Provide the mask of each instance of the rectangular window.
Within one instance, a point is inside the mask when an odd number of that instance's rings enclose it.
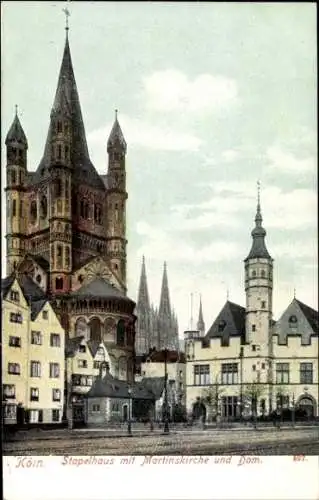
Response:
[[[194,365],[194,385],[209,385],[210,381],[210,366],[208,365]]]
[[[87,360],[78,360],[78,368],[87,368]]]
[[[20,365],[17,363],[8,363],[8,374],[19,375],[20,375]]]
[[[50,338],[50,346],[53,347],[60,347],[60,335],[58,334],[51,333]]]
[[[76,374],[72,374],[72,385],[77,386],[91,386],[93,382],[93,377],[91,376]]]
[[[50,363],[50,378],[58,378],[60,375],[60,368],[58,363]]]
[[[10,295],[10,300],[15,302],[19,302],[19,292],[17,291],[11,290]]]
[[[100,412],[100,405],[96,404],[93,404],[92,407],[92,412]]]
[[[46,320],[48,319],[48,311],[43,311],[42,314],[42,318]]]
[[[4,407],[4,418],[7,419],[16,419],[16,405],[14,404],[5,404]]]
[[[86,346],[84,345],[80,345],[79,348],[79,352],[81,353],[85,353],[86,351]]]
[[[289,363],[277,363],[276,366],[276,383],[279,384],[288,384],[289,382]]]
[[[4,384],[3,387],[3,395],[5,399],[15,399],[15,385],[13,384]]]
[[[254,323],[252,326],[252,332],[255,332],[256,330],[256,326]]]
[[[256,350],[256,345],[252,345],[252,351],[255,352]]]
[[[22,314],[20,312],[16,313],[11,312],[10,315],[10,322],[22,324],[23,320]]]
[[[276,397],[276,404],[277,408],[289,408],[289,395],[286,395],[278,393]]]
[[[30,364],[30,376],[33,377],[41,377],[41,363],[37,361],[31,361]]]
[[[37,388],[30,388],[30,401],[39,401],[39,389]]]
[[[16,200],[14,199],[12,203],[12,215],[13,217],[16,216]]]
[[[117,412],[121,411],[119,409],[119,403],[113,402],[112,404],[111,411],[113,412]]]
[[[237,384],[238,382],[238,364],[236,363],[224,363],[226,364],[222,364],[222,374],[221,372],[222,378],[222,384],[228,385],[233,384]]]
[[[42,345],[42,337],[41,332],[37,331],[31,331],[31,344],[38,345]]]
[[[100,361],[94,361],[93,368],[95,369],[99,369],[100,365]]]
[[[305,363],[300,363],[300,383],[303,384],[313,384],[313,364],[304,362]]]
[[[39,419],[39,414],[38,410],[29,410],[29,422],[32,423],[37,423]]]
[[[55,422],[59,422],[60,418],[60,411],[56,409],[53,409],[52,412],[52,421]]]
[[[264,309],[266,308],[266,303],[267,302],[263,301],[261,303],[261,308]]]
[[[252,370],[255,371],[256,371],[256,365],[254,365],[256,364],[252,365]]]
[[[21,347],[21,338],[19,337],[14,336],[10,336],[9,339],[9,346],[14,347]]]
[[[61,393],[60,389],[52,389],[52,400],[55,401],[61,401]]]

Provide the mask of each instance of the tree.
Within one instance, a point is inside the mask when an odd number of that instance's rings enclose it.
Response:
[[[207,387],[203,391],[202,401],[208,406],[209,410],[209,415],[213,417],[214,420],[217,416],[219,411],[219,403],[221,395],[224,391],[224,389],[218,384],[216,379],[216,383]]]
[[[244,385],[243,390],[243,398],[248,400],[251,406],[251,410],[252,416],[254,416],[256,422],[258,411],[258,404],[259,398],[263,395],[265,391],[265,387],[263,384],[255,383],[250,383],[252,384],[248,384]]]

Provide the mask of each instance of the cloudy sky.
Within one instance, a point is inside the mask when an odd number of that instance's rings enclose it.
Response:
[[[198,318],[198,294],[202,294],[205,321],[207,329],[224,303],[228,288],[230,300],[245,306],[243,262],[249,251],[256,207],[256,181],[260,179],[262,208],[268,249],[274,259],[274,317],[278,316],[292,299],[295,287],[297,298],[317,308],[317,267],[316,86],[316,4],[304,3],[266,4],[242,3],[104,2],[69,2],[70,18],[70,44],[91,158],[99,173],[106,173],[106,142],[113,121],[115,108],[119,108],[119,119],[128,144],[127,166],[128,184],[128,281],[130,297],[136,299],[142,255],[145,255],[151,299],[157,305],[159,300],[163,261],[167,260],[171,299],[179,317],[180,333],[190,326],[190,293],[194,294],[194,319]],[[42,2],[2,2],[2,141],[13,118],[15,104],[19,105],[20,118],[29,142],[29,170],[35,170],[42,156],[64,45],[64,3]],[[5,232],[5,209],[2,201],[2,223]]]

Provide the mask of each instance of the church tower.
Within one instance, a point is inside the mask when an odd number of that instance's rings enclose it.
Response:
[[[107,206],[107,231],[108,235],[107,250],[113,272],[117,275],[126,288],[126,247],[127,243],[126,236],[126,201],[128,196],[126,190],[126,181],[125,158],[127,150],[127,146],[118,119],[116,109],[115,116],[115,120],[107,143],[108,161],[108,170],[107,181],[108,185]]]
[[[255,350],[259,350],[259,355],[264,356],[268,356],[269,352],[269,344],[270,326],[272,318],[273,269],[273,260],[266,247],[265,240],[266,232],[262,225],[262,219],[260,203],[260,188],[258,182],[258,191],[257,210],[255,220],[255,227],[252,231],[252,246],[248,256],[245,260],[245,281],[246,303],[246,342],[256,345]]]
[[[172,312],[170,301],[170,297],[168,283],[167,270],[167,266],[165,261],[164,266],[162,282],[160,301],[159,309],[158,314],[158,326],[159,348],[162,349],[170,349],[172,350],[177,349],[178,341],[176,329],[174,326],[174,322]]]
[[[26,233],[25,208],[25,189],[27,173],[27,153],[28,145],[27,140],[19,119],[16,106],[16,111],[14,119],[5,140],[6,148],[6,164],[7,182],[6,193],[7,215],[7,232],[6,236],[7,242],[7,275],[15,271],[19,263],[23,260],[25,253],[25,239]]]
[[[202,302],[201,297],[200,295],[199,313],[197,324],[197,329],[200,333],[200,337],[204,337],[205,333],[205,325],[203,317]]]
[[[143,255],[141,274],[140,280],[136,310],[137,319],[136,330],[136,336],[135,347],[137,355],[142,355],[148,353],[150,348],[152,347],[151,342],[151,312],[147,280],[145,264],[145,259]]]

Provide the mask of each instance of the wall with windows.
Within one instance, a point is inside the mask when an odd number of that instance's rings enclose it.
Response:
[[[21,405],[25,411],[26,419],[32,423],[41,422],[45,423],[60,422],[62,418],[63,410],[64,378],[64,351],[65,333],[56,315],[47,301],[32,322],[31,317],[31,311],[17,282],[15,280],[6,298],[2,303],[2,374],[3,394],[5,401],[5,412],[6,422],[15,422],[17,405]]]

